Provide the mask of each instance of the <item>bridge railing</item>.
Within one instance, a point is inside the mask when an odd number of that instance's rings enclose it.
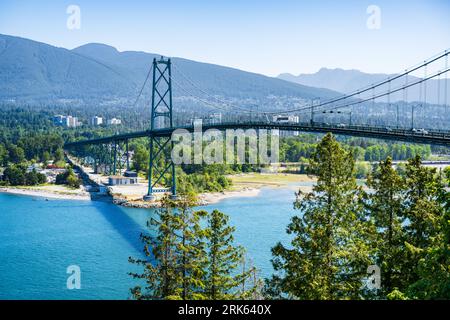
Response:
[[[380,138],[398,137],[407,140],[406,138],[417,139],[418,142],[424,142],[427,138],[430,142],[434,139],[441,143],[450,144],[450,131],[444,130],[433,130],[402,128],[383,126],[364,125],[358,124],[356,125],[314,122],[286,123],[278,123],[274,121],[235,121],[231,122],[224,122],[203,125],[203,129],[217,128],[222,130],[229,129],[247,128],[276,129],[283,131],[318,132],[325,132],[328,130],[337,134],[357,135],[380,136]],[[192,132],[195,128],[191,123],[174,128],[165,128],[128,133],[117,134],[109,137],[102,137],[90,140],[76,142],[66,144],[66,146],[71,147],[75,145],[98,144],[105,143],[155,135],[166,136],[170,136],[175,129],[185,129]]]

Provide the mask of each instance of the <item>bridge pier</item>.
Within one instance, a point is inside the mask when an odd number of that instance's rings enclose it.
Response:
[[[143,200],[146,201],[151,202],[149,201],[153,201],[157,198],[152,194],[146,194],[148,195],[144,195]]]

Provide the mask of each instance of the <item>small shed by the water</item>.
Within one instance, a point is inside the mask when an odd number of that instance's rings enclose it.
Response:
[[[138,178],[136,177],[115,176],[110,176],[108,179],[109,181],[109,185],[130,185],[137,184],[138,182]]]

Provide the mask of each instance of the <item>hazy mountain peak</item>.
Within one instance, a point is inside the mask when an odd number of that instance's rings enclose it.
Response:
[[[135,100],[141,86],[145,79],[154,57],[159,57],[159,55],[135,51],[120,52],[114,47],[99,43],[91,43],[69,50],[18,37],[0,35],[0,100],[13,101],[24,103],[32,103],[36,101],[42,101],[46,103],[60,103],[57,101],[75,101],[80,104],[120,104],[126,106]],[[182,97],[186,102],[190,99],[188,95],[192,92],[204,99],[201,91],[235,101],[237,105],[249,101],[273,106],[273,99],[284,99],[290,101],[297,98],[306,99],[313,97],[331,97],[339,94],[336,92],[299,85],[278,79],[227,67],[173,57],[175,86],[174,97]],[[180,76],[181,71],[192,83]],[[145,94],[149,94],[148,86]]]
[[[73,49],[72,51],[76,53],[88,56],[101,56],[108,60],[113,59],[120,55],[120,52],[114,47],[107,45],[99,43],[90,43],[83,45]]]
[[[280,74],[278,77],[285,80],[308,86],[324,88],[344,93],[350,93],[360,89],[393,77],[397,74],[368,73],[355,69],[348,70],[340,68],[327,68],[323,67],[315,73],[309,74],[300,74],[296,76],[289,73]],[[420,99],[420,88],[416,86],[408,89],[408,96],[410,100]],[[430,80],[428,84],[430,92],[436,92],[438,87],[439,87],[438,82],[444,80]],[[442,103],[437,97],[429,96],[429,102]],[[411,82],[418,79],[412,76],[408,76],[408,81]],[[402,84],[397,81],[394,86],[398,86]],[[445,85],[445,83],[441,83],[441,87]],[[387,87],[383,89],[387,90]]]

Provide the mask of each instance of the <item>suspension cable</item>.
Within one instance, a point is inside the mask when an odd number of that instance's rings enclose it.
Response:
[[[133,108],[136,107],[137,104],[142,94],[148,80],[152,71],[153,66],[153,62],[150,67],[144,82],[135,101],[133,105]]]
[[[389,82],[400,78],[404,76],[408,77],[407,76],[413,72],[422,68],[428,64],[430,64],[444,57],[448,57],[450,52],[447,50],[429,59],[424,62],[405,70],[403,73],[388,78],[379,82],[363,88],[355,91],[349,94],[328,100],[314,107],[320,107],[350,98],[358,95],[358,94],[366,92],[370,90],[388,83]],[[291,109],[283,111],[271,112],[272,114],[279,113],[286,113],[298,111],[302,111],[311,107],[307,106],[301,108]]]
[[[241,107],[231,105],[226,101],[212,95],[207,92],[194,83],[188,76],[184,74],[176,64],[172,62],[173,67],[174,65],[174,70],[178,72],[189,84],[200,92],[204,94],[204,95],[213,99],[233,109],[238,109],[245,112],[250,113],[252,113],[252,111]]]
[[[450,69],[447,69],[443,71],[440,71],[432,75],[427,77],[408,84],[407,86],[403,86],[395,89],[388,92],[385,92],[372,97],[367,98],[360,101],[353,102],[335,107],[331,109],[337,109],[342,108],[369,101],[373,99],[375,99],[386,96],[390,93],[395,93],[407,88],[408,88],[421,83],[427,81],[447,72],[450,71]]]

